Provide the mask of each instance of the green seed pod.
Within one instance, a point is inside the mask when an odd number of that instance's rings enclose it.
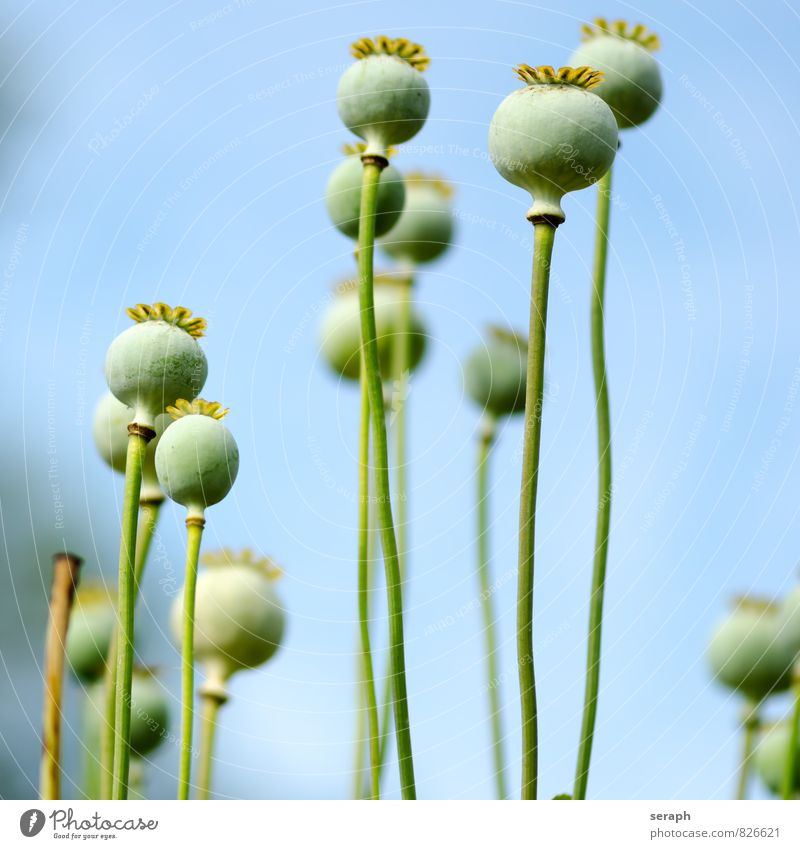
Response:
[[[506,180],[528,191],[534,200],[527,217],[532,221],[545,219],[560,223],[565,217],[560,204],[564,194],[590,186],[608,171],[616,154],[619,129],[613,113],[603,100],[589,90],[599,84],[602,75],[588,68],[562,68],[556,73],[551,66],[532,67],[522,64],[515,70],[526,86],[514,92],[501,103],[494,115],[489,129],[489,153],[495,167]]]
[[[504,328],[490,325],[489,337],[485,343],[474,350],[464,365],[464,383],[467,393],[478,406],[495,418],[521,412],[525,410],[527,342],[525,338]]]
[[[334,299],[323,316],[320,331],[320,346],[325,360],[334,372],[350,380],[358,380],[360,371],[360,313],[357,281],[348,280],[336,287]],[[396,375],[392,365],[392,356],[400,322],[403,295],[400,287],[412,285],[410,279],[390,274],[375,275],[374,300],[379,360],[383,379],[389,380]],[[426,329],[422,317],[412,305],[410,320],[409,368],[412,372],[419,364],[425,352],[427,341]]]
[[[95,409],[93,424],[93,435],[97,451],[101,458],[115,471],[124,474],[125,470],[128,439],[128,424],[133,420],[133,410],[121,402],[108,391],[100,399]],[[167,414],[157,416],[155,423],[156,437],[148,442],[143,468],[140,502],[162,501],[164,497],[159,485],[155,467],[155,452],[160,436],[172,420]]]
[[[788,651],[793,651],[796,656],[800,656],[800,585],[791,591],[780,606],[781,626],[781,639],[786,645]]]
[[[631,27],[624,21],[609,22],[598,17],[592,25],[585,24],[582,28],[584,42],[571,57],[570,64],[574,66],[588,66],[603,73],[602,82],[595,88],[595,93],[607,103],[614,113],[621,130],[644,123],[655,112],[661,99],[663,87],[659,65],[651,53],[660,46],[658,37],[640,24]]]
[[[163,490],[171,499],[187,508],[188,516],[203,518],[205,508],[221,501],[229,492],[237,476],[239,461],[238,447],[231,433],[220,421],[229,411],[219,404],[197,399],[191,402],[181,399],[167,411],[176,420],[164,433],[156,450],[155,462],[158,479]]]
[[[443,179],[418,172],[406,174],[406,202],[398,222],[380,242],[382,249],[390,256],[404,265],[410,267],[430,262],[440,256],[451,243],[454,225],[452,209],[452,187]]]
[[[409,140],[419,132],[427,117],[430,104],[430,92],[422,73],[430,62],[422,47],[403,38],[395,39],[380,36],[375,39],[363,38],[351,46],[351,53],[358,61],[346,70],[339,81],[337,92],[337,104],[340,117],[346,126],[357,136],[366,142],[366,154],[386,157],[389,146]]]
[[[98,584],[81,584],[77,592],[71,613],[65,648],[67,663],[78,680],[89,683],[98,679],[105,673],[106,664],[117,622],[116,610],[106,587]]]
[[[201,571],[197,579],[195,614],[195,659],[204,666],[207,677],[217,685],[222,685],[236,671],[260,666],[272,657],[280,645],[284,630],[284,612],[274,588],[274,583],[280,572],[269,559],[256,557],[248,550],[238,553],[224,550],[203,555],[202,562],[207,568]],[[181,643],[183,624],[183,591],[175,599],[171,612],[171,626],[176,642]]]
[[[206,324],[204,319],[191,317],[191,311],[182,307],[171,308],[161,302],[151,306],[142,304],[127,311],[136,324],[115,338],[108,349],[105,366],[105,375],[109,388],[117,399],[133,409],[133,422],[154,429],[156,418],[180,398],[194,399],[201,390],[207,377],[207,364],[205,356],[196,339],[203,335]]]
[[[346,159],[336,167],[327,184],[325,200],[327,210],[333,224],[345,235],[354,240],[358,238],[363,170],[363,166],[360,158],[365,146],[359,145],[354,147],[345,146]],[[379,236],[388,232],[397,222],[403,210],[406,193],[404,181],[400,172],[390,164],[380,173],[375,220],[375,235]]]
[[[789,723],[783,722],[772,725],[765,729],[758,744],[755,756],[755,765],[760,778],[773,794],[778,795],[782,792],[786,760],[791,738],[791,728]],[[800,749],[799,747],[795,763],[793,791],[797,793],[800,789]]]
[[[141,758],[146,756],[155,750],[168,735],[169,721],[168,699],[153,671],[145,668],[135,668],[132,681],[131,694],[131,734],[130,739],[132,753]],[[101,730],[105,725],[106,690],[103,682],[97,682],[87,692],[88,696],[85,725],[85,746],[98,753],[100,749]]]
[[[715,676],[725,685],[740,692],[754,701],[758,701],[773,693],[785,690],[790,686],[794,654],[780,638],[781,620],[779,609],[767,602],[751,599],[741,599],[734,610],[722,621],[713,634],[708,649],[708,657]]]

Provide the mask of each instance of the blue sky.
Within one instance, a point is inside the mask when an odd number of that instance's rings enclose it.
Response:
[[[372,34],[404,35],[424,44],[431,57],[432,112],[424,129],[395,159],[396,166],[441,172],[456,186],[457,235],[451,252],[419,276],[416,294],[433,338],[427,359],[410,384],[411,544],[407,626],[410,702],[419,791],[422,798],[491,796],[489,736],[474,562],[474,469],[478,413],[463,395],[459,366],[490,321],[525,327],[530,268],[528,196],[499,178],[486,156],[486,127],[499,101],[516,86],[513,64],[564,64],[578,42],[579,24],[599,14],[644,22],[662,36],[663,107],[643,128],[625,132],[617,159],[607,306],[608,351],[617,489],[613,515],[602,691],[590,794],[597,798],[725,798],[731,791],[739,704],[710,682],[703,654],[711,627],[736,592],[782,595],[797,580],[800,419],[796,268],[798,259],[796,63],[790,50],[800,36],[799,16],[788,3],[454,2],[177,2],[8,2],[0,28],[0,181],[0,350],[4,359],[1,614],[3,708],[0,780],[3,796],[31,796],[37,768],[41,652],[51,551],[64,544],[86,556],[86,573],[114,581],[120,484],[93,453],[90,409],[103,389],[102,363],[109,341],[128,324],[123,308],[140,301],[181,302],[209,319],[207,397],[224,402],[243,457],[232,497],[208,513],[207,546],[251,546],[273,555],[286,571],[280,589],[290,617],[286,645],[264,671],[239,676],[221,719],[217,788],[221,795],[249,797],[344,797],[349,792],[353,728],[357,392],[333,379],[319,360],[315,331],[332,283],[353,268],[352,245],[328,224],[321,194],[347,135],[335,112],[335,88],[353,39]],[[588,325],[593,190],[566,199],[567,221],[558,231],[549,317],[548,372],[552,388],[544,419],[536,600],[536,641],[542,741],[542,793],[551,796],[570,788],[578,731],[593,532],[595,447]],[[492,550],[499,608],[506,750],[516,788],[519,746],[513,612],[520,422],[507,424],[492,459]],[[182,513],[165,509],[158,542],[161,556],[147,575],[139,630],[142,661],[160,663],[177,714],[177,657],[164,621],[182,571]],[[172,796],[177,751],[167,745],[148,770],[151,793]],[[392,768],[387,794],[399,792]],[[75,718],[81,693],[71,688]]]

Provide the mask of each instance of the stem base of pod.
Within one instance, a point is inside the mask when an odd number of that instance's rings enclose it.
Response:
[[[201,704],[201,734],[199,763],[197,785],[197,799],[204,801],[210,799],[213,754],[217,723],[217,715],[219,710],[230,698],[224,685],[207,682],[198,690]]]

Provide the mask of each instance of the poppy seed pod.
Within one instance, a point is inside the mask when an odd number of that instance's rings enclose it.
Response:
[[[121,402],[108,391],[100,398],[95,409],[93,424],[93,435],[98,455],[115,471],[124,474],[125,470],[128,439],[128,426],[133,418],[133,410]],[[164,497],[159,485],[155,467],[155,452],[160,436],[172,420],[166,413],[157,417],[155,421],[155,438],[148,443],[142,470],[142,481],[140,501],[161,501]]]
[[[356,239],[358,235],[361,201],[363,167],[360,156],[364,149],[364,144],[353,147],[345,146],[346,158],[334,170],[327,184],[325,198],[327,211],[332,222],[340,232],[352,239]],[[399,170],[389,164],[380,174],[377,195],[375,221],[375,235],[379,236],[388,232],[397,222],[403,210],[406,194],[404,180]]]
[[[478,406],[495,418],[521,412],[525,410],[527,339],[505,328],[490,326],[487,341],[475,349],[464,364],[464,384],[467,393]]]
[[[783,789],[784,773],[787,756],[791,740],[791,725],[785,721],[768,727],[762,733],[755,755],[755,765],[760,778],[773,794],[779,795]],[[795,764],[794,782],[792,789],[795,793],[800,791],[800,749],[798,749]]]
[[[172,308],[160,302],[151,306],[142,304],[127,310],[128,314],[136,323],[114,339],[108,349],[105,365],[105,375],[109,388],[115,397],[133,410],[132,422],[153,429],[157,417],[180,398],[194,399],[201,390],[207,377],[207,364],[205,356],[197,341],[203,334],[206,324],[204,319],[191,317],[191,311],[182,307]]]
[[[494,114],[489,128],[489,153],[495,167],[506,180],[528,191],[534,200],[527,217],[531,220],[549,220],[557,224],[565,219],[561,204],[564,194],[590,186],[604,175],[614,160],[618,142],[618,127],[613,113],[604,101],[590,90],[599,84],[602,75],[589,68],[562,68],[557,72],[550,66],[532,67],[521,64],[515,72],[526,85],[505,98]]]
[[[323,356],[333,371],[349,380],[358,380],[360,372],[360,349],[361,343],[359,295],[356,281],[349,280],[336,287],[334,299],[323,316],[320,331],[320,344]],[[397,287],[410,285],[410,280],[390,274],[375,276],[374,296],[378,351],[382,379],[388,380],[395,376],[392,357],[401,320],[402,296]],[[413,371],[422,360],[427,344],[426,328],[420,315],[412,306],[410,321],[409,370]]]
[[[91,682],[100,678],[105,672],[106,664],[117,622],[116,610],[110,596],[105,587],[95,584],[81,584],[77,592],[71,613],[65,648],[67,662],[73,673],[80,681]]]
[[[167,411],[175,421],[164,433],[156,449],[155,462],[159,483],[166,494],[174,501],[186,507],[189,515],[202,519],[206,507],[216,504],[228,494],[237,476],[239,461],[238,447],[231,433],[220,421],[229,411],[219,404],[197,399],[191,402],[181,399]]]
[[[629,128],[643,123],[655,112],[661,99],[663,87],[659,64],[651,53],[660,46],[658,37],[650,32],[641,24],[630,26],[624,21],[609,22],[598,17],[592,25],[586,24],[582,27],[583,43],[572,56],[570,62],[574,66],[585,65],[602,72],[604,76],[600,84],[594,90],[611,108],[621,129]]]
[[[365,154],[385,157],[390,146],[409,140],[419,132],[427,117],[430,105],[430,94],[428,85],[422,73],[430,62],[422,47],[402,38],[394,39],[380,36],[375,39],[363,38],[351,46],[351,53],[358,61],[347,69],[340,79],[337,91],[337,108],[343,123],[357,136],[366,142]]]
[[[722,683],[755,701],[759,701],[772,693],[785,690],[790,686],[794,654],[780,637],[782,624],[779,609],[770,603],[752,599],[741,599],[737,606],[719,625],[712,636],[708,649],[708,658],[714,674]]]
[[[791,591],[780,605],[781,629],[781,639],[787,646],[787,650],[792,651],[800,657],[800,585]]]
[[[194,652],[196,660],[204,665],[208,680],[220,687],[236,671],[260,666],[271,658],[280,645],[284,630],[284,612],[273,586],[280,573],[269,559],[256,557],[248,550],[238,553],[223,550],[203,555],[202,560],[205,567],[199,574],[196,587]],[[183,625],[183,591],[174,600],[171,612],[171,624],[174,637],[180,644]]]
[[[167,695],[152,670],[144,668],[134,668],[131,691],[131,716],[130,741],[132,753],[141,758],[146,756],[155,750],[168,735],[169,721],[169,711]],[[105,725],[106,688],[103,682],[98,682],[88,691],[88,701],[86,713],[86,732],[85,745],[89,748],[99,752],[101,730]]]
[[[433,261],[441,255],[451,243],[454,225],[452,206],[453,187],[443,179],[418,172],[406,174],[406,199],[404,207],[397,223],[380,242],[381,248],[390,256],[404,265],[411,267]]]

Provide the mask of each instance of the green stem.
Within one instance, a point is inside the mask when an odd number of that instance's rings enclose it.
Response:
[[[217,724],[217,716],[219,709],[228,698],[219,693],[201,690],[200,695],[201,706],[200,745],[197,785],[197,800],[206,800],[210,799],[213,755]]]
[[[100,740],[96,735],[98,705],[89,697],[88,692],[84,692],[83,712],[84,716],[83,727],[83,795],[85,799],[96,800],[101,798],[100,765],[97,749]]]
[[[193,703],[194,693],[194,621],[196,588],[199,556],[203,530],[205,522],[202,518],[190,517],[186,519],[187,533],[186,568],[183,601],[183,626],[181,648],[181,735],[178,786],[178,800],[189,800],[192,750],[192,740],[194,713]]]
[[[112,793],[112,761],[114,752],[117,668],[117,649],[119,634],[118,629],[111,643],[105,675],[105,721],[102,727],[100,745],[100,794],[98,798],[110,800]],[[140,585],[158,518],[162,500],[149,500],[140,502],[140,511],[136,545],[136,560],[134,572],[134,605],[138,596]]]
[[[40,798],[44,800],[57,800],[61,798],[61,749],[62,699],[65,658],[65,647],[70,616],[82,561],[73,555],[60,552],[53,557],[54,563],[45,647],[44,674],[44,699],[42,733],[42,749],[40,769]]]
[[[127,799],[130,758],[131,690],[134,653],[134,610],[136,586],[136,550],[139,501],[142,477],[142,469],[148,442],[155,436],[152,430],[133,424],[129,427],[119,555],[118,606],[119,628],[117,634],[117,644],[115,702],[115,727],[112,796],[115,800]]]
[[[536,799],[538,775],[538,724],[533,649],[533,606],[536,499],[538,481],[544,380],[547,304],[548,300],[550,265],[557,222],[538,220],[534,224],[534,244],[526,386],[525,426],[520,497],[517,613],[517,645],[522,727],[522,766],[521,797],[525,800]]]
[[[587,787],[596,719],[599,688],[602,626],[612,495],[612,469],[610,416],[604,340],[604,306],[609,230],[611,187],[611,169],[599,180],[598,189],[591,317],[592,354],[597,425],[598,465],[598,494],[594,561],[591,588],[587,649],[586,676],[583,716],[573,795],[573,799],[585,799]]]
[[[383,394],[378,354],[373,285],[373,267],[375,215],[380,174],[387,163],[382,157],[365,155],[360,213],[358,249],[360,311],[362,347],[373,429],[376,494],[386,577],[389,624],[389,648],[391,660],[396,735],[402,796],[405,800],[416,798],[407,696],[403,623],[402,585],[391,505],[387,441]]]
[[[489,706],[492,731],[494,768],[497,799],[507,799],[503,746],[502,719],[501,714],[494,607],[490,571],[488,536],[488,460],[495,436],[495,422],[487,418],[480,437],[477,466],[477,483],[478,573],[486,649]]]
[[[793,693],[794,697],[794,704],[791,722],[789,746],[786,756],[782,786],[782,799],[787,800],[793,799],[797,790],[798,756],[798,747],[800,747],[800,661],[797,661],[794,671]]]
[[[361,662],[363,707],[366,711],[368,731],[369,771],[369,799],[379,799],[379,734],[378,713],[370,638],[369,613],[370,589],[370,493],[369,480],[370,464],[369,460],[370,438],[370,407],[364,366],[362,358],[361,379],[361,399],[359,453],[359,485],[358,580],[359,618],[362,654]]]
[[[756,731],[759,723],[757,705],[750,705],[747,709],[743,724],[742,755],[737,784],[736,800],[744,800],[746,796]]]

